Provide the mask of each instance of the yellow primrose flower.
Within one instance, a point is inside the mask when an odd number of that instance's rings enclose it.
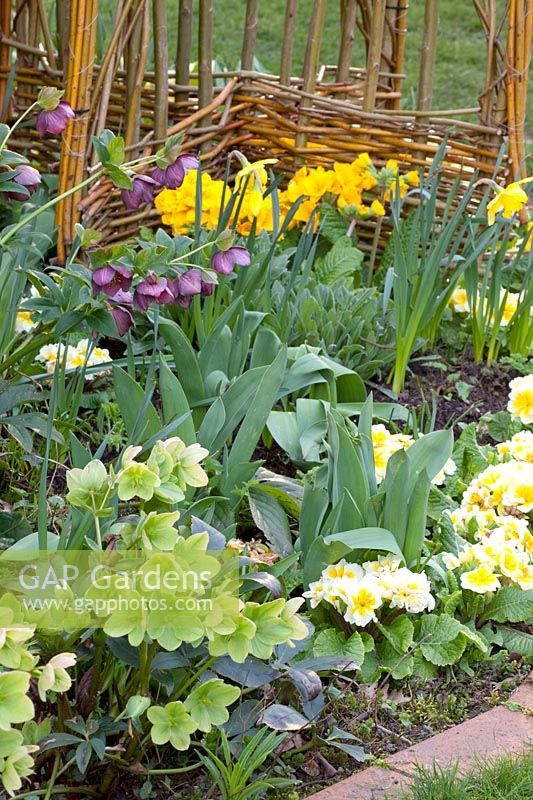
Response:
[[[378,200],[374,200],[371,204],[370,208],[374,213],[375,215],[380,216],[384,216],[385,214],[385,209],[381,202]]]
[[[499,568],[503,575],[512,579],[514,573],[526,567],[527,567],[529,560],[526,554],[518,552],[512,548],[508,548],[500,555]]]
[[[37,324],[34,319],[32,312],[23,310],[22,310],[17,313],[15,323],[15,333],[26,333],[32,330]]]
[[[512,380],[509,385],[510,389],[509,399],[507,409],[514,417],[518,417],[523,424],[529,424],[533,423],[533,374],[528,374],[530,375],[518,377]]]
[[[494,574],[490,567],[486,564],[482,564],[476,569],[462,574],[460,579],[461,585],[464,589],[468,589],[479,594],[483,594],[496,591],[501,585],[497,575]]]
[[[323,576],[328,579],[345,578],[360,578],[363,574],[363,570],[358,564],[348,563],[343,559],[336,564],[328,566],[323,573]]]
[[[415,170],[411,170],[406,173],[405,178],[411,186],[418,187],[420,182],[418,172]]]
[[[448,303],[456,313],[468,313],[470,310],[467,293],[465,289],[461,287],[456,287],[449,299]]]
[[[511,183],[504,188],[499,187],[495,187],[497,193],[487,205],[487,221],[489,226],[493,225],[497,214],[501,211],[504,218],[511,219],[515,213],[521,211],[528,200],[528,194],[522,189],[522,185],[533,181],[533,176],[522,180]]]
[[[519,585],[522,590],[528,591],[533,589],[533,565],[529,564],[522,565],[510,576],[513,581]]]
[[[375,619],[375,610],[381,606],[381,593],[378,586],[370,580],[364,579],[357,586],[347,599],[348,601],[348,607],[344,617],[347,621],[358,626],[363,627]]]

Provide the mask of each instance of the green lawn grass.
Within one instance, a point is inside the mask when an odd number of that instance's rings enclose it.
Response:
[[[441,0],[437,60],[433,102],[434,108],[447,109],[476,106],[484,79],[486,43],[472,0]],[[246,4],[244,0],[214,0],[214,50],[216,59],[227,68],[235,68],[239,62],[242,44],[242,35]],[[278,73],[280,48],[283,33],[285,0],[261,0],[256,52],[259,63],[268,71]],[[408,34],[406,50],[406,68],[407,76],[404,86],[404,105],[408,108],[413,106],[418,78],[419,55],[425,5],[423,0],[413,0],[408,11]],[[321,53],[321,63],[336,64],[339,42],[340,0],[329,0]],[[299,0],[294,55],[294,74],[301,72],[309,26],[312,0]],[[101,0],[99,18],[102,42],[112,29],[113,0]],[[174,59],[174,43],[176,38],[178,2],[168,2],[168,26],[170,59]],[[364,66],[364,44],[362,34],[357,32],[354,47],[353,65]],[[533,104],[529,103],[529,129],[533,128]],[[505,0],[498,0],[499,8],[503,7]],[[195,35],[198,16],[195,12]],[[197,13],[198,2],[193,6]]]
[[[500,760],[493,760],[477,763],[466,776],[459,776],[456,770],[421,770],[409,791],[401,800],[530,800],[533,796],[533,749],[527,754],[518,758],[506,757]]]

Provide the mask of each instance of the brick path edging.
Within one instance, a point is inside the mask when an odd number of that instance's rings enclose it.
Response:
[[[431,767],[435,764],[444,767],[457,763],[461,771],[467,770],[478,757],[500,756],[524,751],[533,740],[533,672],[513,693],[508,702],[519,705],[521,710],[512,710],[506,706],[498,706],[426,740],[399,752],[386,759],[388,767],[372,766],[308,797],[307,800],[382,800],[386,797],[393,797],[406,789],[418,766]]]

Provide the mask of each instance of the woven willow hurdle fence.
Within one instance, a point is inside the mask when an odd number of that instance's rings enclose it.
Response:
[[[30,126],[18,129],[18,143],[35,161],[58,168],[60,190],[82,180],[95,163],[90,137],[107,127],[123,134],[131,158],[153,152],[170,133],[183,132],[187,149],[197,149],[212,171],[221,170],[227,152],[237,147],[251,159],[274,154],[287,174],[302,164],[352,160],[359,152],[368,151],[378,166],[394,156],[403,167],[426,166],[446,135],[447,155],[443,173],[450,180],[478,171],[481,176],[517,176],[525,169],[525,122],[528,70],[533,34],[533,0],[472,0],[486,39],[486,68],[479,96],[468,109],[434,110],[432,100],[439,21],[439,0],[426,0],[416,109],[401,110],[409,0],[339,0],[339,55],[335,66],[319,64],[327,0],[313,0],[301,75],[292,74],[298,0],[286,0],[284,30],[277,75],[253,71],[258,25],[268,24],[269,0],[243,0],[243,34],[240,70],[235,72],[214,72],[213,14],[224,13],[224,0],[179,0],[177,42],[170,42],[167,32],[167,0],[114,0],[114,22],[105,51],[96,59],[98,0],[57,0],[53,23],[44,0],[0,0],[0,109],[4,118],[14,117],[27,107],[43,84],[65,88],[65,97],[78,113],[61,138],[39,139]],[[58,254],[63,259],[78,220],[103,231],[108,242],[134,234],[140,224],[156,224],[155,211],[125,212],[117,192],[104,180],[83,197],[73,194],[56,209],[60,228]],[[351,64],[354,38],[363,36],[367,62],[357,67]],[[193,13],[198,15],[197,68],[193,72]],[[375,236],[370,223],[362,226],[362,238]],[[153,41],[155,67],[149,71],[149,50]],[[498,156],[505,141],[508,155],[501,161]]]

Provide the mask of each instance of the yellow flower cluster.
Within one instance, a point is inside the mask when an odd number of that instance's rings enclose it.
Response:
[[[446,552],[442,558],[447,567],[452,570],[466,568],[462,573],[460,579],[462,587],[481,594],[497,591],[503,584],[511,585],[515,584],[524,590],[533,589],[533,538],[528,527],[528,520],[510,515],[496,517],[496,527],[491,528],[482,535],[476,543],[467,545],[456,555]]]
[[[519,293],[508,292],[504,289],[500,289],[500,310],[503,303],[503,310],[499,324],[502,328],[508,326],[515,314],[519,305],[521,298]],[[461,287],[457,287],[450,297],[449,304],[456,313],[465,314],[470,313],[471,310],[466,290]],[[477,313],[480,315],[484,314],[487,307],[487,302],[486,300],[483,308],[479,307]]]
[[[533,432],[526,430],[517,433],[509,440],[497,445],[498,453],[504,457],[508,456],[518,461],[524,461],[533,464]]]
[[[469,568],[461,574],[461,586],[481,594],[495,591],[504,584],[514,584],[525,590],[533,589],[533,536],[530,529],[528,516],[533,509],[533,432],[522,431],[497,446],[498,453],[504,460],[488,467],[473,479],[463,495],[460,507],[451,513],[452,522],[457,532],[463,536],[473,532],[476,543],[466,545],[457,556],[450,553],[444,554],[444,562],[450,569]]]
[[[89,344],[89,339],[80,340],[76,346],[67,345],[65,353],[65,347],[60,344],[45,345],[40,349],[36,359],[40,363],[44,364],[48,373],[54,373],[56,364],[58,358],[65,361],[66,369],[75,369],[85,366],[90,367],[110,362],[111,358],[108,349],[94,347],[88,356]],[[91,373],[86,376],[88,380],[105,373],[105,372]]]
[[[170,226],[174,235],[186,233],[194,226],[195,221],[197,170],[188,170],[180,189],[165,189],[155,197],[155,206],[162,218],[163,223]],[[223,200],[224,182],[220,180],[213,180],[207,172],[202,172],[201,180],[202,194],[202,226],[211,229],[216,228],[221,208],[225,206],[231,195],[228,187]]]
[[[379,484],[384,479],[388,462],[391,456],[396,452],[402,449],[406,450],[414,444],[415,438],[405,434],[392,434],[384,424],[374,424],[371,431],[374,456],[374,460],[376,480]],[[456,465],[452,459],[448,459],[442,470],[436,475],[432,482],[436,485],[443,484],[447,476],[452,475],[456,472]]]
[[[362,565],[347,562],[343,560],[326,568],[318,581],[312,582],[304,596],[310,599],[312,609],[322,602],[330,603],[349,623],[362,627],[376,619],[376,612],[386,601],[390,608],[399,608],[411,613],[419,613],[425,610],[433,610],[435,602],[431,592],[430,581],[424,572],[416,573],[404,567],[400,567],[400,559],[390,554],[375,561],[366,562]]]
[[[367,153],[363,153],[351,163],[335,163],[332,169],[303,167],[293,176],[285,190],[279,193],[279,201],[281,221],[297,200],[303,198],[291,222],[291,226],[307,222],[324,197],[328,197],[347,216],[365,218],[385,215],[384,202],[388,202],[399,187],[400,196],[404,196],[410,187],[419,185],[419,177],[415,170],[400,175],[397,161],[391,160],[378,172]],[[272,195],[266,193],[268,178],[266,166],[277,159],[265,159],[245,166],[237,173],[234,190],[240,195],[235,206],[238,210],[237,231],[245,236],[255,222],[258,231],[273,229]],[[197,171],[189,170],[180,188],[163,190],[155,199],[155,205],[164,223],[171,227],[174,235],[189,231],[195,221],[196,188]],[[214,180],[206,173],[202,173],[202,225],[210,230],[217,226],[220,211],[229,201],[231,193],[222,180]]]
[[[336,202],[337,208],[347,216],[365,218],[385,215],[384,202],[388,202],[394,195],[398,186],[402,198],[411,187],[420,185],[417,171],[410,171],[403,175],[399,173],[398,163],[394,160],[389,160],[384,168],[378,171],[373,164],[368,153],[362,153],[351,163],[336,162],[330,171],[321,166],[314,168],[303,167],[295,173],[286,190],[280,194],[280,204],[285,213],[301,196],[303,199],[295,215],[294,222],[307,222],[323,198],[328,196]],[[366,194],[374,190],[379,192],[381,198]]]
[[[515,378],[509,383],[510,391],[507,409],[513,416],[519,419],[525,425],[533,424],[533,373],[525,376]]]

